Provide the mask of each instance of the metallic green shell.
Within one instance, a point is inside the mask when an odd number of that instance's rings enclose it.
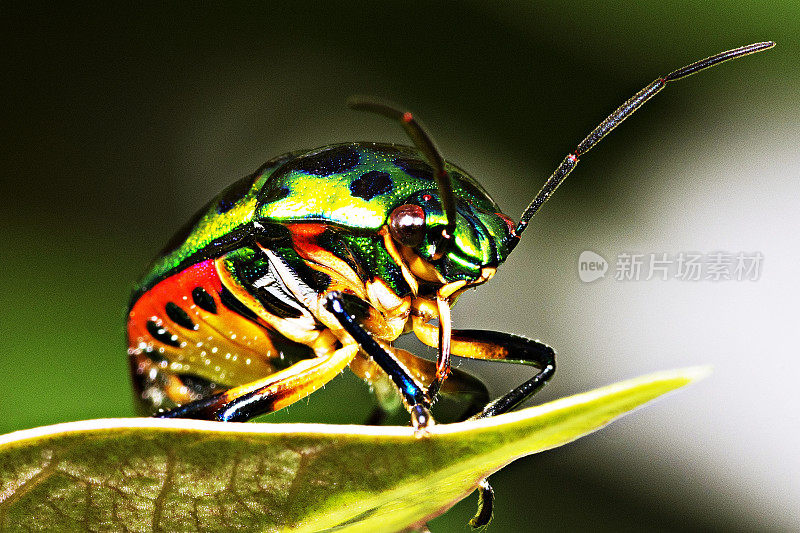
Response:
[[[305,153],[275,171],[260,194],[256,219],[285,223],[304,221],[325,222],[355,231],[374,233],[383,226],[392,210],[420,193],[425,192],[438,199],[438,190],[431,167],[414,148],[398,145],[374,143],[348,143],[328,146]],[[499,265],[510,252],[513,238],[509,219],[500,214],[500,209],[479,183],[457,166],[446,163],[456,197],[458,213],[454,247],[443,266],[445,279],[477,278],[482,266]],[[426,208],[426,219],[428,226],[444,224],[444,214],[433,205]],[[424,258],[426,246],[432,251],[433,243],[426,243],[421,251]]]
[[[173,238],[134,289],[132,303],[152,286],[168,276],[196,263],[242,246],[254,233],[253,223],[278,224],[313,222],[329,224],[351,235],[375,236],[395,207],[407,202],[412,195],[427,194],[438,199],[437,185],[430,166],[414,148],[400,145],[372,143],[347,143],[328,146],[309,151],[288,153],[270,160],[253,174],[234,183],[198,212]],[[512,238],[507,219],[499,214],[501,210],[476,180],[454,165],[446,163],[457,199],[458,213],[455,246],[442,266],[446,279],[476,278],[482,266],[500,264],[510,252]],[[425,209],[428,225],[444,223],[443,215],[435,203]]]
[[[350,228],[376,231],[384,225],[390,212],[414,193],[424,190],[437,190],[432,169],[421,157],[418,151],[407,146],[372,143],[349,143],[323,147],[306,153],[285,165],[273,174],[262,193],[263,205],[259,206],[257,213],[258,219],[269,219],[279,222],[302,221],[323,221]],[[447,163],[446,169],[450,172],[455,194],[487,212],[498,212],[499,208],[478,182],[454,165]]]
[[[274,171],[302,151],[278,156],[265,163],[256,172],[237,181],[219,194],[203,207],[175,233],[156,259],[149,266],[146,273],[135,286],[130,301],[130,307],[147,290],[165,278],[187,267],[209,258],[219,256],[224,249],[235,249],[237,238],[249,236],[257,203],[257,195]]]

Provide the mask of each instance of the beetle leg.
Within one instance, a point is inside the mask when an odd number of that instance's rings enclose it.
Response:
[[[447,378],[451,371],[451,364],[450,359],[451,351],[450,347],[451,335],[451,320],[449,302],[439,296],[436,301],[438,312],[439,321],[438,334],[438,340],[437,344],[438,348],[437,365],[435,377],[427,389],[427,394],[431,401],[435,401],[436,396],[443,383]]]
[[[381,368],[389,376],[400,391],[412,417],[412,424],[421,436],[425,427],[432,424],[433,420],[430,415],[428,400],[422,386],[411,376],[406,368],[375,340],[345,309],[341,292],[330,292],[326,298],[325,306],[343,328]]]
[[[492,331],[474,330],[453,330],[451,337],[451,353],[457,356],[478,359],[487,359],[539,367],[539,372],[530,379],[499,398],[486,405],[474,418],[483,418],[507,412],[513,409],[542,388],[555,372],[555,351],[545,344],[516,335]],[[427,324],[423,317],[414,317],[414,332],[421,341],[429,346],[436,347],[438,342],[438,328]]]
[[[482,381],[470,374],[453,367],[448,378],[443,384],[440,393],[444,396],[467,406],[455,420],[464,420],[481,411],[489,400],[488,390]],[[400,400],[397,396],[397,390],[386,373],[372,360],[357,357],[350,365],[350,370],[370,384],[379,400],[379,404],[366,425],[379,425],[389,413],[394,412],[392,398],[396,399],[394,404],[399,406]],[[427,387],[435,378],[437,367],[435,362],[419,357],[406,350],[382,344],[409,372],[422,385]]]
[[[443,383],[439,391],[444,396],[466,402],[467,406],[464,413],[460,414],[459,420],[464,420],[481,411],[489,399],[488,391],[484,383],[473,375],[458,369],[448,367],[449,376]],[[437,363],[422,358],[402,349],[391,347],[392,352],[412,373],[416,377],[427,386],[435,380],[439,368]]]
[[[475,419],[484,418],[508,412],[515,408],[543,387],[555,373],[555,351],[550,347],[540,342],[516,335],[493,331],[471,330],[455,330],[452,337],[453,353],[462,357],[500,360],[505,362],[535,366],[540,371],[531,378],[499,398],[486,405],[481,412],[474,416]]]
[[[493,513],[494,495],[493,489],[489,483],[488,478],[485,478],[479,483],[478,488],[479,496],[478,509],[474,517],[469,521],[469,525],[475,529],[488,525],[492,518]]]
[[[545,385],[555,372],[555,353],[552,348],[542,343],[519,336],[500,332],[473,330],[455,330],[453,334],[454,352],[463,357],[498,359],[507,362],[536,365],[541,370],[530,379],[501,397],[486,405],[481,412],[471,418],[476,419],[489,417],[507,412],[519,405]],[[494,492],[486,477],[479,486],[479,503],[477,513],[469,522],[474,529],[488,524],[492,517]]]
[[[488,359],[520,364],[531,365],[539,368],[539,372],[530,379],[499,398],[485,405],[482,410],[471,418],[476,419],[490,417],[510,411],[542,388],[555,372],[555,351],[545,344],[516,335],[492,331],[470,330],[453,330],[451,337],[451,353],[456,356],[478,359]],[[476,515],[469,521],[472,528],[478,528],[487,525],[491,519],[494,497],[493,490],[486,477],[479,486],[479,503]],[[438,340],[437,328],[426,323],[422,316],[413,321],[415,334],[426,344],[435,347]]]
[[[160,418],[189,418],[209,420],[243,422],[256,416],[278,410],[306,396],[326,383],[341,372],[352,360],[358,352],[358,345],[349,344],[327,354],[311,359],[302,360],[286,369],[275,373],[261,380],[235,387],[223,392],[156,415]]]

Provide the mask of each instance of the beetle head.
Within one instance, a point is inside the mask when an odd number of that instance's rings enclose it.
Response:
[[[516,237],[513,232],[513,222],[504,215],[485,210],[461,198],[455,198],[455,228],[443,237],[449,223],[443,209],[439,191],[434,188],[414,193],[401,205],[392,210],[387,221],[390,234],[405,250],[408,257],[410,251],[419,258],[429,271],[431,267],[436,270],[438,276],[431,272],[426,275],[430,278],[436,277],[441,282],[464,280],[471,284],[487,281],[487,268],[493,271],[506,258]]]
[[[437,189],[420,191],[407,199],[405,203],[393,209],[387,221],[391,236],[403,246],[404,253],[413,248],[415,258],[423,262],[417,269],[422,279],[444,283],[465,280],[468,285],[481,283],[489,279],[494,270],[507,256],[518,240],[514,223],[499,212],[499,208],[478,183],[445,161],[432,139],[413,115],[389,104],[356,97],[349,100],[350,108],[376,113],[398,121],[429,164],[437,183]]]

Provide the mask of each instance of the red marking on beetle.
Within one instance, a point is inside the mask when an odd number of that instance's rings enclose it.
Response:
[[[574,154],[568,154],[567,158],[571,161],[573,162],[577,162],[578,158],[578,156]]]
[[[498,217],[502,219],[507,225],[509,232],[512,237],[516,237],[516,225],[514,221],[509,217],[501,213],[495,213]]]
[[[411,112],[404,112],[402,116],[402,121],[405,123],[409,123],[413,120],[413,116]]]
[[[304,223],[297,223],[295,224],[287,224],[286,227],[292,233],[293,237],[306,240],[315,238],[322,234],[327,228],[326,224]]]
[[[432,195],[428,194],[424,194],[422,197],[422,200],[426,202],[432,200]]]
[[[295,246],[310,253],[314,253],[325,252],[324,248],[319,245],[318,241],[318,237],[327,230],[326,224],[304,223],[286,224],[286,226],[292,235],[292,241]]]
[[[220,292],[222,285],[215,266],[214,259],[209,259],[189,267],[184,270],[166,278],[152,287],[139,298],[129,313],[129,319],[127,324],[129,344],[130,349],[136,349],[141,341],[152,342],[153,340],[146,327],[146,322],[154,317],[160,321],[165,318],[164,312],[165,306],[168,302],[181,300],[183,296],[188,296],[197,287],[201,287],[215,299],[215,303],[219,306],[220,302],[213,296]]]

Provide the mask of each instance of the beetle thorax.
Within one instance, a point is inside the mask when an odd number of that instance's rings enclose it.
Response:
[[[368,300],[372,307],[378,310],[389,326],[388,337],[384,337],[369,324],[364,324],[384,340],[391,341],[397,338],[400,334],[413,329],[423,342],[432,346],[438,343],[436,329],[427,324],[433,319],[446,320],[449,324],[449,310],[460,294],[467,289],[484,283],[493,277],[496,271],[495,267],[485,267],[478,278],[471,280],[460,280],[448,282],[435,266],[418,255],[413,248],[397,243],[385,227],[381,232],[386,250],[402,271],[403,277],[411,290],[410,294],[402,296],[392,291],[387,284],[378,278],[365,283],[365,290]]]

